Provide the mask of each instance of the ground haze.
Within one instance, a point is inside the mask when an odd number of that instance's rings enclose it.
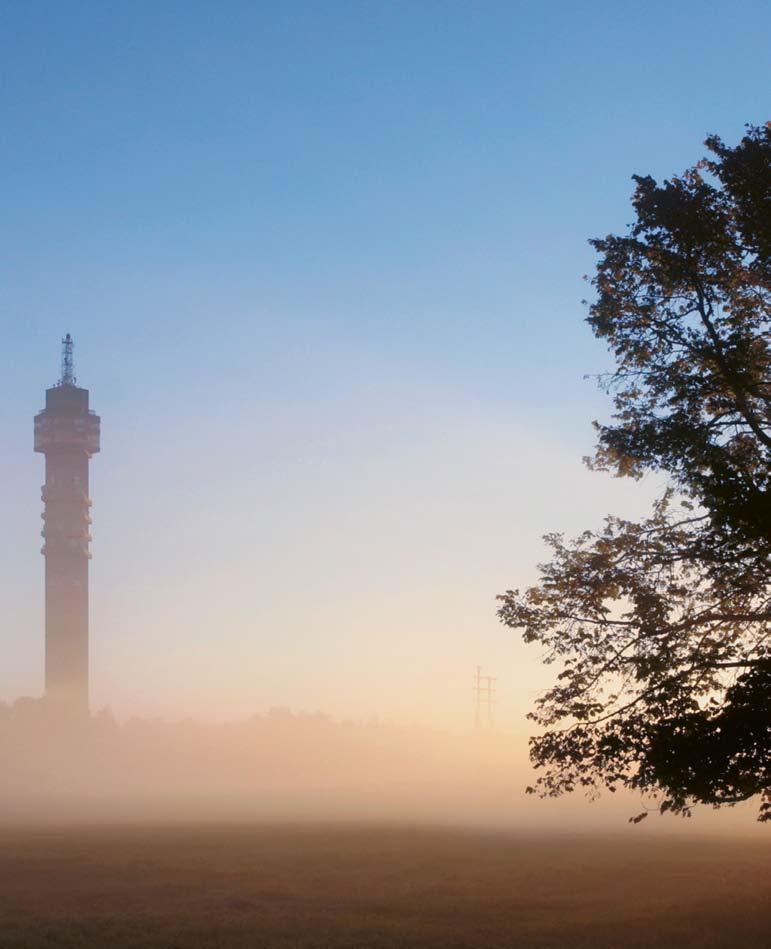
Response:
[[[766,833],[744,840],[653,835],[639,827],[613,836],[533,834],[386,825],[134,826],[0,831],[0,945],[5,949],[94,946],[128,949],[303,947],[442,947],[593,947],[701,947],[767,947],[771,945],[771,853]]]

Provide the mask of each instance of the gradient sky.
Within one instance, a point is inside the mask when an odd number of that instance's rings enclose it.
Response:
[[[587,237],[622,230],[630,221],[631,173],[673,174],[700,157],[707,132],[735,141],[746,123],[767,119],[770,15],[767,3],[274,2],[0,2],[0,318],[2,322],[0,699],[42,690],[43,616],[39,521],[43,460],[32,453],[32,418],[58,374],[59,339],[67,330],[75,335],[77,371],[103,421],[103,453],[93,461],[92,697],[117,713],[231,719],[277,706],[466,727],[471,721],[470,681],[477,662],[499,678],[501,727],[523,730],[522,716],[545,677],[534,651],[496,622],[494,594],[533,581],[545,530],[577,532],[609,513],[640,514],[659,485],[620,483],[583,470],[580,457],[592,450],[591,418],[607,413],[607,401],[584,376],[609,367],[608,357],[583,322],[584,275],[593,267]]]

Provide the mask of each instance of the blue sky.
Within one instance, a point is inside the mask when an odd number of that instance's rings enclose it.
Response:
[[[618,485],[583,473],[579,458],[592,448],[591,421],[607,404],[584,375],[608,367],[607,357],[581,320],[593,256],[586,240],[629,224],[632,173],[675,174],[700,157],[707,132],[735,141],[746,123],[767,119],[770,12],[762,3],[342,3],[138,2],[0,2],[0,314],[4,341],[2,436],[4,601],[10,623],[0,630],[0,697],[40,690],[42,560],[36,551],[42,460],[31,453],[31,419],[58,372],[58,340],[68,330],[76,337],[78,373],[104,420],[103,450],[94,467],[94,696],[122,711],[235,715],[277,703],[344,713],[464,721],[468,675],[479,660],[510,680],[509,721],[518,721],[517,672],[537,661],[494,622],[494,593],[531,580],[546,529],[581,530],[612,509],[636,511],[657,486]]]

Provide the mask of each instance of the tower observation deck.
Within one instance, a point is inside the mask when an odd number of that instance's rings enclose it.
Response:
[[[88,572],[90,533],[89,460],[100,448],[100,418],[89,409],[89,391],[77,386],[74,374],[72,337],[68,334],[62,342],[62,372],[60,381],[46,391],[46,407],[34,419],[34,451],[45,454],[46,474],[41,496],[44,503],[43,553],[45,557],[45,689],[47,704],[61,713],[85,715],[89,706],[89,613]]]

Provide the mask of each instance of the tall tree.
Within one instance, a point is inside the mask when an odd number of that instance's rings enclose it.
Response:
[[[600,381],[613,397],[614,411],[610,424],[596,424],[598,445],[589,467],[636,479],[651,470],[666,473],[671,484],[647,519],[637,523],[610,516],[600,528],[569,542],[557,533],[546,536],[553,554],[536,587],[499,596],[501,621],[545,648],[545,661],[560,666],[555,684],[539,698],[530,717],[543,731],[531,740],[531,760],[540,772],[534,791],[553,796],[584,787],[589,793],[626,787],[654,793],[659,809],[688,815],[695,803],[732,804],[761,794],[759,820],[771,819],[771,217],[771,126],[752,127],[734,148],[712,135],[705,143],[711,154],[680,176],[659,184],[650,177],[635,176],[635,223],[626,234],[591,241],[599,255],[588,322],[613,355],[617,370]]]

